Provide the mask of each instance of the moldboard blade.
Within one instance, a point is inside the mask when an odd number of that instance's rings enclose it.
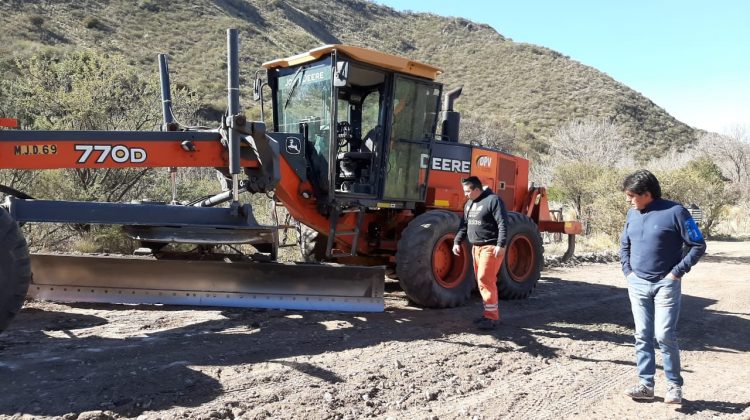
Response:
[[[28,295],[36,299],[66,302],[92,302],[142,304],[162,304],[334,311],[361,312],[378,312],[384,310],[384,267],[349,266],[333,264],[201,261],[193,260],[163,260],[139,257],[89,256],[46,254],[31,254],[33,278]]]

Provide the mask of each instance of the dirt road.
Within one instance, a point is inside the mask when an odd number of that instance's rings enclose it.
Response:
[[[72,305],[30,302],[0,339],[0,418],[36,418],[101,419],[127,417],[155,418],[415,418],[419,419],[572,418],[750,418],[750,242],[710,242],[708,255],[685,279],[680,335],[683,358],[686,401],[678,411],[663,404],[664,380],[659,369],[656,402],[638,404],[620,395],[623,388],[635,382],[632,324],[625,284],[617,264],[598,264],[546,270],[532,299],[501,303],[503,326],[491,334],[475,332],[470,321],[482,311],[478,296],[466,307],[448,310],[423,310],[407,305],[396,284],[387,284],[386,313],[360,315],[287,311],[198,309],[183,307]]]

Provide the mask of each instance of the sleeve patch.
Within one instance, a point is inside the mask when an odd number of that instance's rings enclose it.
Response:
[[[691,240],[696,242],[703,241],[703,237],[701,232],[699,228],[692,217],[687,219],[684,223],[688,236]]]

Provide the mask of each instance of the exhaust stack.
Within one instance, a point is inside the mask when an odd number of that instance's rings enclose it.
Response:
[[[460,87],[446,93],[444,98],[443,109],[444,109],[441,124],[441,133],[444,141],[453,142],[458,142],[459,137],[460,117],[460,113],[453,110],[453,102],[461,95],[462,87]]]

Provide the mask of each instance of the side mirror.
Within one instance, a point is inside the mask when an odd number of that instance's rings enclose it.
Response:
[[[261,92],[263,84],[262,80],[260,77],[256,77],[253,84],[253,101],[257,101],[261,99]]]
[[[349,70],[349,61],[336,61],[336,70],[334,76],[333,85],[336,87],[344,87],[347,85]]]

